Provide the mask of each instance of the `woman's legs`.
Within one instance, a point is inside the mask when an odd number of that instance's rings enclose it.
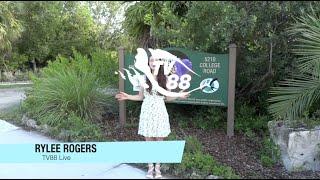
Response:
[[[156,164],[155,168],[153,163],[149,163],[148,165],[149,169],[148,167],[148,172],[146,176],[148,178],[153,178],[153,170],[155,170],[155,178],[162,178],[161,172],[160,169],[160,163],[156,163]],[[145,137],[145,140],[148,141],[163,141],[164,139],[164,137]]]
[[[147,178],[153,178],[154,164],[152,163],[148,163],[148,171],[146,177]],[[145,140],[148,141],[155,141],[155,138],[151,137],[145,137]]]
[[[162,177],[160,169],[160,163],[156,163],[155,170],[155,174],[156,172],[155,178],[162,178]],[[163,141],[164,139],[164,137],[158,137],[154,139],[156,139],[156,141]]]
[[[145,137],[145,140],[148,141],[155,141],[155,138],[151,137]]]
[[[156,137],[155,139],[158,141],[163,141],[164,139],[164,137]]]

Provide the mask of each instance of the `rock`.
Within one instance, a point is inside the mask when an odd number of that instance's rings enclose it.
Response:
[[[319,171],[320,169],[320,160],[318,155],[320,151],[318,144],[320,144],[320,130],[313,130],[311,131],[303,131],[293,132],[289,134],[288,151],[289,161],[286,166],[291,170],[295,171],[304,170],[308,170]]]
[[[170,168],[168,164],[162,164],[161,166],[161,170],[166,173]]]
[[[314,129],[319,130],[320,130],[320,125],[317,126],[316,125]]]
[[[205,178],[207,179],[220,179],[220,177],[218,176],[212,175],[210,175]]]
[[[22,120],[21,119],[22,124],[26,125],[26,121],[29,119],[25,116],[27,115],[23,115]]]
[[[112,132],[108,131],[104,134],[107,136],[111,136],[112,134]]]
[[[61,130],[61,131],[58,136],[58,139],[63,139],[64,140],[68,139],[70,135],[69,131],[65,130]]]
[[[197,172],[192,172],[191,177],[190,175],[190,179],[202,179],[202,176],[196,173]]]
[[[319,148],[320,140],[320,129],[316,128],[308,130],[301,128],[297,129],[289,128],[284,125],[278,126],[279,122],[268,122],[269,132],[270,130],[270,135],[275,144],[276,144],[280,147],[282,161],[285,167],[289,171],[301,171],[305,170],[320,171],[320,146]]]
[[[13,81],[15,78],[12,73],[13,72],[3,72],[4,79],[7,81]]]
[[[36,129],[40,128],[37,126],[37,125],[36,121],[32,119],[30,119],[25,115],[23,115],[22,119],[22,123],[28,127]]]
[[[279,145],[282,148],[286,149],[289,139],[289,133],[293,131],[293,130],[284,126],[282,122],[273,121],[269,121],[268,124],[270,135],[275,144]]]
[[[48,134],[50,131],[50,127],[46,124],[40,126],[40,131],[45,134]]]

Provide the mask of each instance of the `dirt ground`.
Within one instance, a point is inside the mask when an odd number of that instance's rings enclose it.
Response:
[[[232,167],[241,178],[245,178],[252,179],[256,178],[261,179],[320,179],[320,172],[314,172],[310,171],[290,173],[285,170],[284,166],[279,163],[271,167],[263,167],[258,154],[261,144],[248,138],[244,134],[236,133],[232,138],[228,138],[223,130],[213,130],[205,131],[192,127],[182,129],[176,124],[178,123],[171,122],[171,130],[181,137],[192,135],[197,137],[203,145],[205,152],[209,153],[219,162],[225,165]],[[109,139],[113,139],[119,141],[141,141],[145,139],[137,133],[138,129],[138,125],[137,123],[121,128],[116,117],[109,117],[105,122],[109,123],[104,127],[110,127],[104,129],[106,137]]]

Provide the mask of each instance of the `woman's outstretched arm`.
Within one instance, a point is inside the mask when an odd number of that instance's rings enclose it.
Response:
[[[143,100],[144,97],[143,92],[144,91],[142,87],[137,95],[130,95],[124,92],[119,92],[121,93],[116,94],[115,98],[120,101],[126,100],[139,101]]]
[[[189,97],[191,95],[188,93],[183,93],[185,94],[180,97],[172,97],[166,96],[165,100],[166,102],[173,101],[179,98],[181,99],[185,99]],[[181,90],[183,91],[180,91],[181,94],[184,90]]]

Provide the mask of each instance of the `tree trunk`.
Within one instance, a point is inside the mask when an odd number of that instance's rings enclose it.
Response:
[[[33,72],[36,72],[37,69],[36,64],[35,58],[34,57],[32,61],[33,67]]]
[[[273,48],[273,44],[274,43],[270,42],[270,46],[269,57],[269,67],[268,72],[272,74],[272,58]]]
[[[250,82],[247,84],[235,94],[240,97],[247,96],[264,90],[265,87],[266,89],[267,83],[268,81],[272,79],[273,75],[272,64],[273,58],[272,60],[273,54],[273,49],[274,45],[273,42],[270,42],[269,60],[269,62],[268,71],[258,80],[254,82]]]

